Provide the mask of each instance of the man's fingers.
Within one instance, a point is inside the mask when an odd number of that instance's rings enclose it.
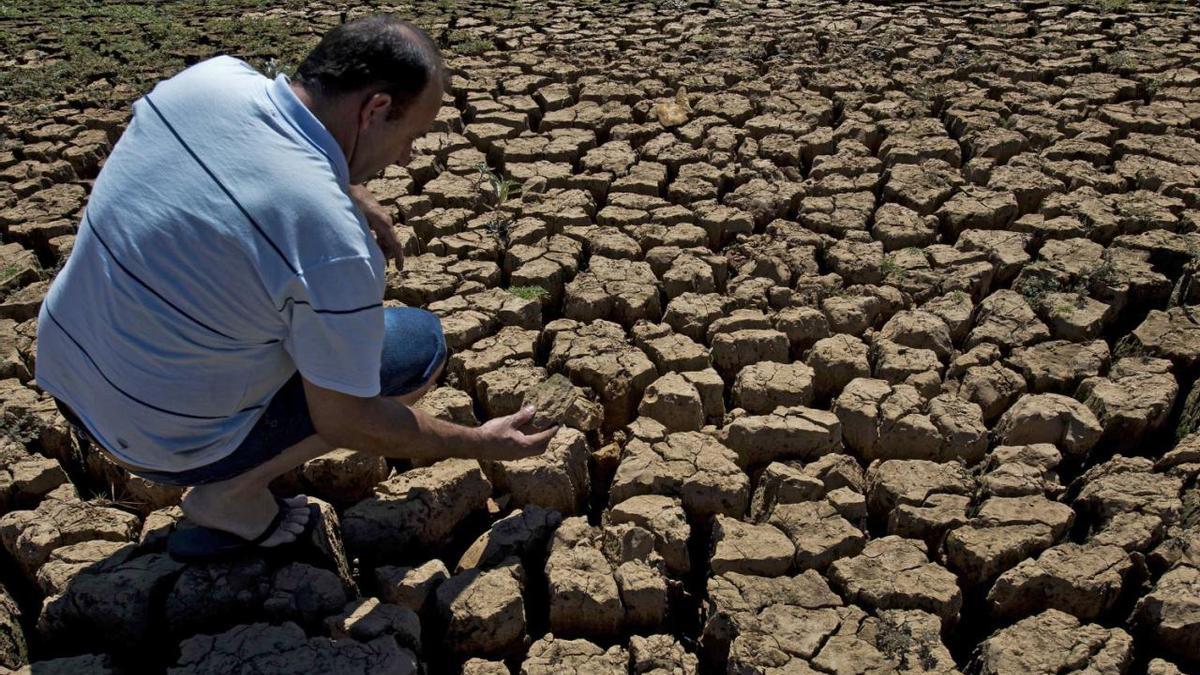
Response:
[[[544,448],[553,437],[559,431],[559,426],[557,425],[546,430],[532,434],[527,434],[527,439],[536,445]]]
[[[530,406],[525,406],[509,417],[509,421],[514,428],[519,429],[524,426],[532,420],[536,412],[534,408]]]

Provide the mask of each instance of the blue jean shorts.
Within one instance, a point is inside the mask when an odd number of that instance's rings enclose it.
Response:
[[[247,437],[233,453],[211,464],[180,472],[163,472],[141,471],[136,475],[154,482],[175,486],[192,486],[228,480],[268,461],[289,447],[316,433],[308,408],[301,377],[298,372],[278,390]],[[398,396],[417,390],[434,376],[447,359],[447,349],[439,318],[425,309],[405,308],[385,308],[385,334],[382,354],[380,379],[382,396]],[[87,435],[74,412],[60,403],[59,408],[80,433]],[[103,447],[92,440],[93,446]]]

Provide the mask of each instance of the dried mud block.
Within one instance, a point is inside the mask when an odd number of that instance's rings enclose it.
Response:
[[[843,439],[847,447],[869,462],[878,459],[921,459],[935,461],[962,461],[973,465],[983,458],[987,447],[987,430],[980,407],[953,394],[941,394],[928,400],[913,387],[905,384],[893,386],[883,380],[859,378],[849,382],[833,403],[833,412],[841,422]]]
[[[805,362],[815,373],[814,389],[815,397],[819,400],[837,396],[850,381],[858,377],[869,377],[870,371],[867,345],[857,338],[849,335],[836,335],[816,342],[809,352]]]
[[[648,356],[660,373],[678,372],[683,373],[699,371],[710,369],[710,354],[708,349],[688,336],[675,331],[668,323],[654,324],[647,321],[641,321],[634,326],[631,332],[634,344]]]
[[[1179,389],[1176,379],[1171,373],[1171,363],[1167,360],[1148,357],[1128,357],[1118,360],[1107,377],[1095,377],[1084,380],[1075,394],[1096,416],[1104,430],[1098,443],[1105,447],[1119,452],[1130,450],[1150,434],[1162,428],[1166,423],[1174,405]]]
[[[940,565],[929,561],[924,543],[917,540],[888,536],[869,542],[858,556],[834,561],[830,566],[829,577],[847,599],[870,609],[916,609],[936,614],[946,623],[956,623],[962,606],[962,598],[955,576]]]
[[[348,505],[370,496],[376,485],[389,477],[390,470],[384,457],[346,449],[338,449],[306,462],[300,470],[308,493],[340,505]]]
[[[367,643],[318,637],[309,638],[299,626],[290,622],[277,626],[261,623],[238,626],[217,635],[201,635],[182,641],[176,665],[168,670],[169,675],[197,675],[222,672],[253,672],[265,675],[283,675],[291,673],[342,673],[359,672],[386,675],[415,675],[423,670],[413,651],[399,647],[392,637],[382,636]]]
[[[697,656],[688,652],[673,636],[661,634],[647,636],[631,636],[629,643],[631,673],[635,675],[696,675],[700,670]]]
[[[783,504],[776,507],[770,515],[768,522],[783,532],[792,543],[795,553],[793,564],[795,570],[824,569],[835,560],[858,554],[866,542],[866,535],[842,516],[834,505],[826,501],[806,501],[793,504]]]
[[[638,408],[638,415],[659,421],[669,432],[686,431],[699,431],[706,421],[705,411],[700,393],[694,385],[680,373],[670,372],[652,383],[646,390]]]
[[[722,443],[736,452],[738,464],[744,467],[786,459],[801,459],[810,460],[835,451],[841,446],[842,438],[841,423],[833,413],[812,408],[780,406],[774,409],[770,414],[741,416],[729,423],[719,434]]]
[[[57,488],[67,482],[67,477],[60,464],[56,460],[29,453],[23,446],[8,440],[0,449],[0,513],[6,513],[11,509],[35,507],[40,500]]]
[[[627,444],[610,490],[610,504],[618,504],[634,496],[652,494],[679,497],[688,514],[702,518],[721,513],[735,518],[744,515],[749,502],[749,478],[738,466],[736,453],[711,436],[696,432],[680,432],[667,435],[662,441],[650,442],[634,439]]]
[[[1077,480],[1082,486],[1073,505],[1086,517],[1096,533],[1092,541],[1115,544],[1127,550],[1146,550],[1158,543],[1164,527],[1175,522],[1185,507],[1180,497],[1183,487],[1182,480],[1176,476],[1153,472],[1153,462],[1144,458],[1126,458],[1117,454],[1113,459],[1089,469]]]
[[[1059,394],[1024,394],[1011,408],[1003,414],[992,431],[993,437],[998,445],[1024,445],[1040,443],[1052,443],[1071,459],[1082,459],[1099,440],[1104,430],[1091,410],[1078,401]]]
[[[417,653],[421,652],[421,627],[417,613],[408,608],[380,602],[377,598],[367,598],[349,601],[340,615],[327,617],[325,623],[331,637],[335,639],[349,639],[361,642],[369,642],[381,636],[392,636],[402,648],[410,649]]]
[[[1041,443],[1021,446],[999,446],[990,453],[983,467],[984,472],[979,478],[982,495],[989,496],[1014,497],[1032,495],[1055,497],[1064,491],[1055,470],[1063,458],[1061,454],[1052,444]]]
[[[479,421],[475,415],[471,398],[469,394],[453,387],[437,387],[422,397],[414,406],[435,417],[441,419],[465,426],[479,426]]]
[[[200,633],[213,633],[220,632],[248,619],[262,618],[262,605],[271,593],[271,569],[262,557],[248,557],[243,559],[207,564],[188,565],[176,579],[166,595],[163,611],[166,627],[171,635],[184,637]]]
[[[628,499],[614,505],[604,512],[605,524],[617,525],[628,522],[650,532],[654,535],[655,550],[662,558],[667,571],[676,575],[683,575],[691,570],[691,562],[688,543],[691,530],[680,499],[661,495],[640,495]]]
[[[528,505],[498,520],[463,553],[456,568],[456,573],[478,568],[485,569],[492,567],[511,557],[527,560],[533,555],[544,550],[554,529],[561,523],[562,515],[556,511],[549,511],[535,505]]]
[[[1175,566],[1160,577],[1152,590],[1138,601],[1132,619],[1135,625],[1148,631],[1161,648],[1194,665],[1200,654],[1200,568],[1192,564],[1183,563]]]
[[[717,575],[733,572],[769,577],[784,575],[791,570],[795,553],[795,547],[786,535],[773,525],[745,523],[719,514],[714,521],[710,549],[710,570]]]
[[[402,559],[412,554],[414,545],[427,549],[435,549],[443,545],[461,521],[473,511],[483,509],[493,488],[474,460],[446,460],[427,467],[420,468],[392,477],[377,486],[375,495],[352,506],[343,513],[342,531],[348,551],[355,557],[378,559]]]
[[[456,653],[492,656],[500,656],[517,653],[529,643],[526,633],[526,614],[523,598],[525,587],[525,571],[517,558],[510,558],[491,570],[471,569],[452,577],[440,585],[435,592],[438,611],[446,625],[445,645]]]
[[[531,423],[535,428],[546,429],[559,423],[584,431],[598,429],[602,412],[597,404],[588,398],[584,390],[573,385],[565,376],[555,373],[541,382],[526,389],[520,407],[534,407],[535,416]],[[481,396],[494,411],[490,413],[493,417],[516,412],[516,408],[509,410],[509,406],[497,406],[492,393],[495,388],[487,379],[490,375],[499,375],[503,370],[495,373],[481,376]],[[519,387],[521,383],[513,382],[514,386]]]
[[[1024,298],[1013,290],[1000,290],[990,295],[980,302],[976,314],[975,325],[966,338],[965,347],[970,348],[986,342],[995,343],[1003,349],[1008,350],[1049,339],[1049,329],[1042,323]]]
[[[1047,609],[1055,609],[1069,613],[1084,621],[1100,619],[1111,609],[1121,594],[1125,580],[1133,566],[1128,553],[1116,546],[1100,546],[1065,543],[1047,549],[1035,560],[1025,560],[999,577],[986,597],[994,615],[1011,619],[1035,614]]]
[[[937,546],[947,531],[964,524],[969,520],[968,511],[975,488],[975,483],[969,471],[956,462],[938,463],[925,460],[888,460],[872,462],[866,473],[867,508],[874,517],[887,519],[889,534],[924,540],[928,545]]]
[[[566,284],[563,311],[565,317],[586,322],[602,319],[610,320],[630,327],[641,318],[657,322],[663,315],[657,279],[647,262],[628,260],[616,260],[595,255],[590,260],[588,270],[577,275],[574,280]]]
[[[1051,609],[1035,616],[1024,619],[995,633],[981,644],[972,666],[985,675],[1015,675],[1034,672],[1077,672],[1126,673],[1133,659],[1133,639],[1120,628],[1108,629],[1096,624],[1082,624],[1078,619],[1058,610]]]
[[[135,515],[113,508],[100,506],[79,500],[72,485],[64,484],[50,492],[34,510],[10,512],[0,519],[0,537],[6,550],[30,580],[34,579],[38,568],[48,559],[52,551],[62,546],[97,539],[122,542],[133,541],[141,527]]]
[[[383,566],[376,568],[373,573],[374,583],[380,598],[385,602],[405,607],[420,612],[426,605],[436,588],[450,576],[448,569],[441,560],[433,559],[417,567]]]
[[[625,618],[625,610],[617,581],[614,577],[612,565],[602,550],[603,532],[591,527],[580,517],[566,519],[554,535],[545,568],[550,592],[550,631],[566,636],[612,637],[619,634]]]
[[[476,391],[476,379],[481,375],[495,370],[505,365],[533,359],[539,332],[513,327],[504,327],[493,336],[479,340],[468,350],[460,351],[451,355],[448,364],[448,371],[457,377],[467,391]]]
[[[734,640],[730,650],[729,672],[787,672],[806,673],[829,672],[897,672],[958,673],[953,658],[941,640],[942,622],[934,615],[920,611],[886,610],[873,617],[857,607],[810,609],[784,605],[773,605],[762,611],[756,621]]]
[[[1126,338],[1131,348],[1137,353],[1169,360],[1182,372],[1194,372],[1200,362],[1200,326],[1190,320],[1184,308],[1175,307],[1165,311],[1151,310],[1144,321]]]
[[[712,359],[715,369],[728,379],[732,379],[745,367],[762,362],[773,362],[786,363],[790,358],[790,344],[785,333],[772,329],[745,329],[726,333],[720,333],[712,336]]]
[[[557,638],[551,633],[531,645],[520,670],[520,675],[556,675],[563,672],[586,673],[597,675],[624,675],[628,674],[629,653],[621,646],[612,646],[606,650],[585,639],[567,639]]]
[[[510,671],[503,661],[495,661],[478,658],[471,658],[464,663],[461,670],[461,675],[511,675]]]
[[[546,329],[551,341],[548,359],[548,369],[566,374],[574,383],[588,387],[598,395],[604,407],[604,429],[611,431],[623,426],[633,419],[636,407],[646,389],[658,376],[652,363],[643,352],[630,345],[623,329],[615,323],[599,320],[585,325],[569,320],[548,324]]]
[[[1050,341],[1015,349],[1007,361],[1010,366],[1025,377],[1030,393],[1050,392],[1072,394],[1082,380],[1099,376],[1108,369],[1110,358],[1109,346],[1102,339],[1089,342]]]
[[[722,669],[728,658],[731,644],[745,631],[754,630],[763,611],[772,608],[774,612],[811,611],[841,607],[843,603],[816,571],[810,570],[796,576],[769,578],[730,573],[709,578],[707,582],[707,595],[704,602],[705,622],[701,641],[704,661]]]
[[[68,644],[77,649],[90,643],[99,651],[129,651],[138,649],[158,630],[161,619],[154,610],[154,599],[166,593],[184,566],[161,554],[151,554],[126,560],[118,558],[92,566],[74,577],[62,594],[45,599],[37,624],[38,633],[50,643]]]
[[[545,452],[540,455],[508,461],[482,463],[483,469],[498,492],[510,495],[514,506],[534,505],[568,514],[580,512],[585,507],[590,488],[588,465],[589,448],[586,437],[578,430],[562,427],[555,434]]]
[[[1002,573],[1060,541],[1074,521],[1075,513],[1066,505],[1037,496],[1012,498],[994,497],[983,502],[974,518],[949,532],[943,544],[943,557],[947,566],[957,574],[964,588],[991,582]]]
[[[740,371],[733,386],[733,405],[744,409],[750,414],[763,414],[771,412],[778,406],[807,406],[812,403],[815,374],[810,367],[802,363],[789,364],[769,362],[763,362],[747,366]]]

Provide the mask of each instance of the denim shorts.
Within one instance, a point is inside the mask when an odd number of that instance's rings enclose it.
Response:
[[[211,464],[180,472],[138,471],[136,475],[154,482],[175,486],[190,486],[218,482],[232,478],[262,464],[278,455],[284,450],[316,433],[308,408],[301,377],[298,372],[278,390],[247,437],[233,453]],[[432,378],[447,359],[447,349],[439,318],[425,309],[405,308],[385,308],[385,334],[382,354],[380,379],[382,396],[397,396],[415,391]],[[99,448],[103,447],[88,435],[77,416],[59,401],[59,409],[78,432]]]

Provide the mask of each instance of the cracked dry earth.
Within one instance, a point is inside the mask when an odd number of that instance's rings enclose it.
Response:
[[[322,524],[294,558],[257,557],[188,567],[165,556],[164,539],[179,518],[178,493],[128,475],[77,440],[33,383],[35,315],[53,269],[68,255],[92,178],[126,122],[127,106],[97,107],[86,90],[62,98],[40,119],[4,118],[0,170],[0,364],[2,569],[0,667],[23,673],[526,673],[1181,673],[1200,667],[1200,10],[1157,3],[951,2],[934,5],[765,1],[646,5],[555,1],[516,9],[448,2],[401,8],[442,40],[454,76],[436,125],[409,166],[391,169],[368,186],[396,216],[407,264],[388,278],[388,303],[427,307],[441,317],[453,354],[442,382],[419,405],[465,425],[515,411],[528,396],[566,423],[544,456],[509,462],[391,463],[342,450],[312,461],[274,487],[321,499]],[[338,20],[338,8],[320,1],[292,12],[314,36]],[[58,46],[29,35],[33,51],[7,57],[6,69],[55,55]],[[474,168],[481,162],[521,185],[505,198]]]

